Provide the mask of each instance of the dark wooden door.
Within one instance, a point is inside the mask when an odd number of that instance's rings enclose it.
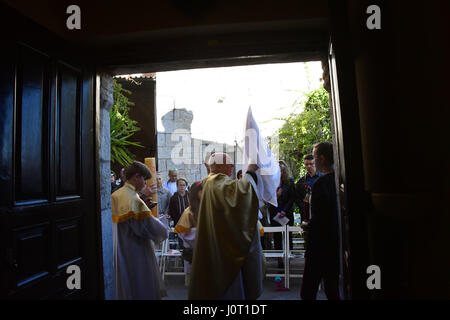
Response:
[[[335,147],[335,172],[337,189],[337,193],[339,201],[340,214],[341,246],[341,265],[344,284],[344,298],[351,298],[351,279],[350,272],[351,270],[349,261],[350,259],[349,230],[347,203],[347,195],[345,189],[346,182],[344,148],[342,126],[339,97],[339,90],[336,66],[336,57],[332,46],[330,43],[329,54],[329,62],[331,89],[331,111],[334,130],[333,143]]]
[[[0,205],[0,297],[12,299],[30,298],[35,299],[58,298],[101,298],[99,275],[96,197],[94,134],[94,88],[95,72],[87,63],[62,48],[51,34],[32,25],[29,21],[25,22],[14,29],[19,31],[5,40],[0,63],[0,192],[1,196]],[[66,282],[70,274],[66,273],[68,265],[79,265],[81,272],[81,289],[68,290]],[[21,18],[13,22],[21,23]]]
[[[335,166],[336,180],[340,210],[341,247],[342,259],[342,270],[344,289],[344,295],[346,299],[366,299],[370,296],[366,284],[367,275],[366,270],[369,264],[369,251],[367,227],[368,197],[365,191],[359,114],[354,66],[348,38],[348,25],[346,13],[346,6],[330,0],[330,14],[331,38],[328,55],[331,89],[331,103],[334,131],[333,141],[335,148]]]

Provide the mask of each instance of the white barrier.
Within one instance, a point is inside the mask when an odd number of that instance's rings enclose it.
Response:
[[[266,274],[266,276],[271,277],[278,277],[276,276],[284,277],[285,285],[286,288],[289,288],[289,282],[290,278],[301,278],[303,274],[291,274],[290,265],[290,259],[297,257],[295,253],[298,253],[299,255],[304,254],[304,250],[292,250],[289,245],[289,232],[301,232],[303,228],[299,227],[284,225],[286,226],[274,227],[264,227],[264,234],[269,233],[282,232],[282,250],[263,250],[263,253],[266,258],[283,258],[284,266],[284,273],[276,273]],[[299,243],[304,244],[303,239]]]
[[[169,233],[170,233],[168,238],[162,242],[160,250],[154,250],[156,251],[156,255],[159,260],[159,266],[162,278],[164,281],[165,275],[185,275],[184,271],[182,272],[166,272],[166,268],[167,260],[169,257],[173,257],[180,258],[182,261],[182,254],[179,250],[171,251],[170,248],[170,234],[174,234],[173,229],[174,228],[170,228]]]
[[[282,250],[263,250],[264,258],[282,258],[284,263],[284,273],[274,273],[266,274],[267,277],[275,277],[279,276],[284,278],[286,288],[289,288],[290,278],[302,278],[302,274],[292,274],[290,268],[290,259],[296,258],[300,255],[304,254],[304,249],[296,250],[291,249],[289,243],[289,232],[301,232],[303,228],[299,227],[291,226],[285,225],[287,226],[271,227],[264,227],[264,234],[280,232],[282,233]],[[162,277],[164,281],[165,275],[185,275],[184,271],[182,272],[166,272],[167,259],[170,257],[180,258],[183,263],[182,254],[179,250],[173,251],[170,250],[170,240],[168,238],[162,242],[160,250],[155,250],[159,261],[159,265]],[[303,239],[297,242],[304,245]],[[173,233],[173,228],[171,228],[169,233]],[[293,237],[293,242],[296,242]]]

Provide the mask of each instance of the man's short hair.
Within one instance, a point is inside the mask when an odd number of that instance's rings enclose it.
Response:
[[[323,155],[329,165],[333,165],[334,161],[333,156],[333,144],[329,142],[324,142],[316,144],[315,143],[313,150],[315,149],[318,156]]]
[[[314,160],[314,158],[312,154],[309,154],[304,157],[304,161],[307,160]]]
[[[133,161],[133,163],[128,166],[125,170],[125,175],[127,180],[131,179],[135,174],[138,174],[144,177],[145,180],[150,179],[152,176],[150,170],[146,167],[144,163],[137,161]]]

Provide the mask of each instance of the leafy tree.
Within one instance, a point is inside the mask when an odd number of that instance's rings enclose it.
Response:
[[[135,156],[128,148],[129,146],[144,147],[138,142],[133,142],[129,140],[134,134],[141,129],[137,126],[137,121],[133,120],[129,117],[129,107],[134,105],[125,94],[130,95],[131,91],[124,89],[121,84],[114,80],[113,83],[113,98],[114,102],[110,114],[110,125],[111,147],[111,162],[117,162],[125,167],[134,160]]]
[[[331,124],[329,104],[329,95],[322,85],[319,89],[306,93],[303,112],[299,113],[291,113],[288,117],[283,119],[286,123],[278,130],[279,140],[279,149],[280,159],[285,159],[291,167],[294,179],[306,173],[303,162],[303,157],[312,152],[313,144],[321,142],[332,142]],[[294,108],[303,102],[295,101]]]

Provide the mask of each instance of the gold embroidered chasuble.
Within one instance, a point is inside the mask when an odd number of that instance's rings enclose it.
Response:
[[[198,217],[196,238],[191,275],[191,285],[189,291],[189,299],[216,299],[222,295],[237,277],[249,253],[250,247],[254,236],[260,235],[257,231],[258,207],[258,199],[251,185],[246,179],[234,180],[223,174],[211,174],[203,180],[203,188]],[[251,281],[257,288],[261,279],[254,279]]]
[[[196,227],[196,225],[193,212],[192,213],[191,208],[189,205],[183,212],[177,224],[174,229],[174,232],[179,234],[180,233],[190,234],[191,229]]]

